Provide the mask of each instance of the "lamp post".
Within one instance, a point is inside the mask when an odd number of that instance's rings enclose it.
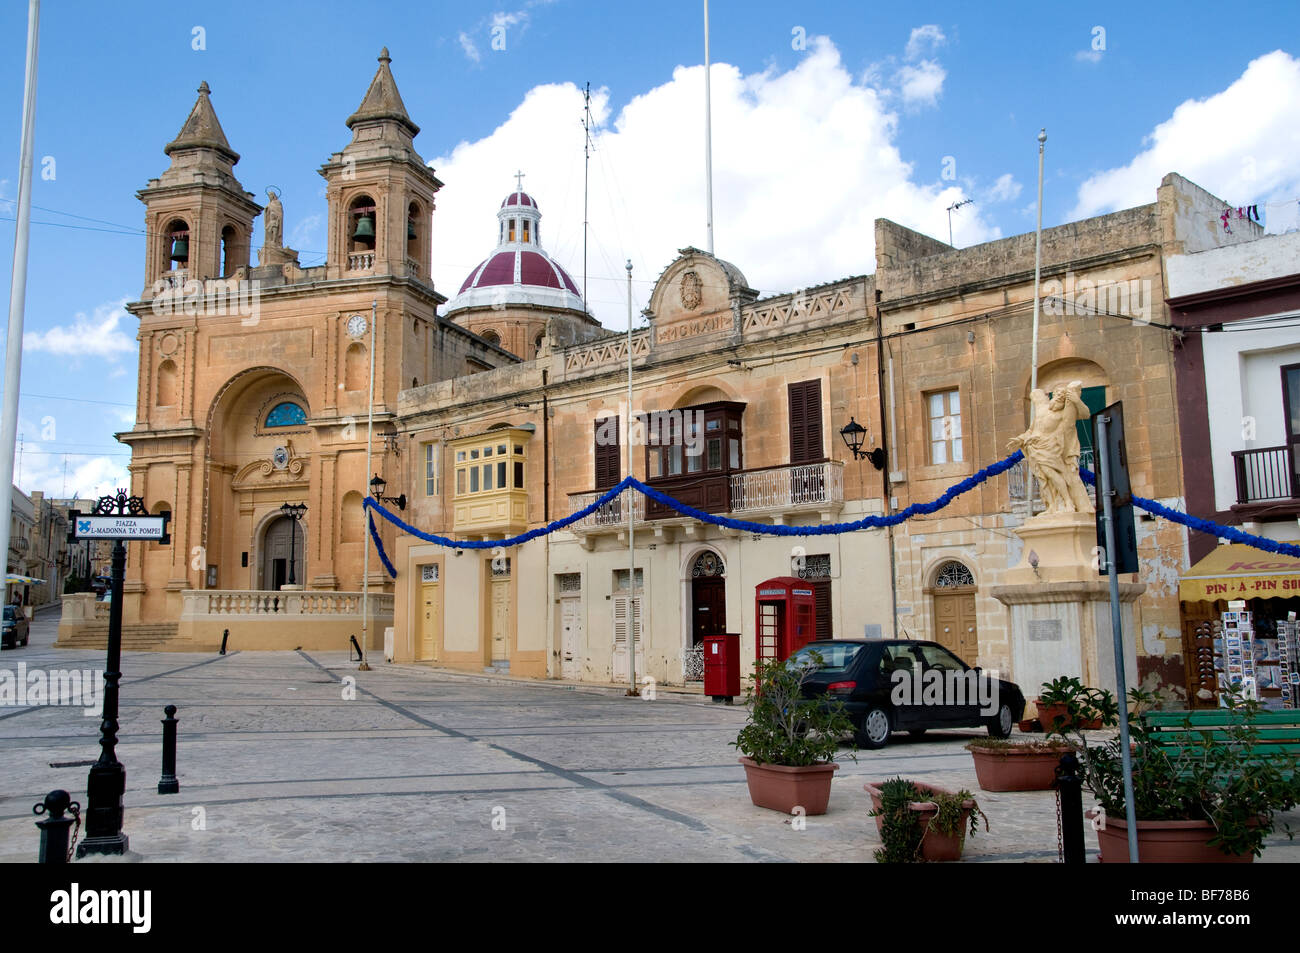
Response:
[[[296,539],[296,526],[305,514],[308,507],[302,503],[293,504],[285,502],[280,509],[281,514],[291,520],[291,544],[288,577],[288,585],[292,586],[296,585],[295,567],[296,557],[295,543]]]

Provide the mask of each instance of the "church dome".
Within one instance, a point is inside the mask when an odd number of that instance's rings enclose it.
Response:
[[[535,199],[518,187],[501,202],[497,215],[499,222],[499,242],[493,253],[473,269],[463,282],[457,294],[446,306],[447,314],[466,308],[488,306],[530,305],[586,311],[579,288],[567,271],[550,257],[540,244],[540,211]]]

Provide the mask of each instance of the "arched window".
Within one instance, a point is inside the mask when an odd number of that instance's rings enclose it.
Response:
[[[177,366],[171,359],[163,361],[158,368],[155,404],[160,407],[172,406],[177,403]]]
[[[500,346],[500,336],[496,331],[488,329],[481,332],[480,335],[484,340],[493,345]]]
[[[189,262],[189,224],[181,219],[175,219],[170,222],[163,231],[163,239],[162,254],[163,270],[187,269]]]
[[[359,391],[364,389],[367,381],[368,369],[366,351],[364,345],[354,341],[348,348],[345,355],[344,378],[344,386],[346,391]]]
[[[221,235],[220,260],[220,273],[222,277],[229,277],[236,268],[240,267],[238,242],[239,236],[237,230],[232,226],[228,225],[223,228]]]
[[[264,426],[268,428],[278,427],[301,426],[306,424],[306,412],[299,404],[286,401],[276,405],[268,412]]]
[[[535,354],[540,352],[542,349],[544,338],[544,332],[539,332],[534,341]]]
[[[963,563],[954,560],[942,564],[936,574],[935,581],[935,589],[945,589],[975,586],[975,581],[971,572]]]
[[[720,556],[711,551],[704,551],[693,561],[691,577],[701,577],[722,576],[725,572],[725,566]]]
[[[346,226],[346,239],[351,253],[362,253],[375,250],[378,225],[375,202],[368,196],[361,194],[350,203]]]

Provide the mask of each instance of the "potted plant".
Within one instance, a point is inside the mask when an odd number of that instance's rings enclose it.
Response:
[[[965,747],[972,755],[979,787],[983,790],[993,792],[1049,790],[1055,781],[1055,770],[1063,754],[1076,749],[1076,745],[1062,738],[1050,738],[1046,740],[1017,741],[989,738],[972,739]]]
[[[798,806],[808,816],[824,814],[828,805],[832,779],[839,766],[834,761],[842,737],[855,731],[841,700],[804,698],[803,683],[822,663],[817,653],[812,653],[809,665],[795,666],[779,660],[757,663],[747,698],[748,719],[733,745],[740,750],[752,802],[756,805],[789,814]]]
[[[1095,730],[1118,723],[1118,705],[1112,693],[1107,690],[1084,686],[1079,678],[1063,676],[1042,684],[1036,704],[1042,728],[1048,733],[1062,733],[1069,730]]]
[[[982,818],[987,832],[989,823],[968,790],[954,792],[923,782],[895,778],[876,785],[863,785],[873,801],[873,809],[868,815],[874,817],[884,844],[873,855],[878,863],[911,863],[921,861],[951,861],[960,859],[968,827],[971,835],[976,833],[978,819]]]
[[[1260,732],[1250,719],[1263,707],[1256,701],[1225,694],[1227,707],[1243,716],[1226,727],[1196,731],[1188,720],[1186,728],[1193,732],[1176,745],[1162,743],[1137,714],[1156,699],[1150,692],[1130,691],[1134,712],[1129,716],[1134,804],[1139,857],[1142,862],[1250,862],[1262,852],[1265,838],[1273,830],[1275,812],[1292,809],[1300,800],[1296,757],[1258,751]],[[1083,749],[1084,782],[1097,800],[1101,816],[1094,821],[1103,863],[1128,863],[1126,809],[1123,780],[1121,741]],[[1294,833],[1284,826],[1288,838]]]

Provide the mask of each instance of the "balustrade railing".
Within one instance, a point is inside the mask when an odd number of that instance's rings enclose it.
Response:
[[[361,616],[363,597],[360,592],[340,592],[289,590],[274,591],[252,590],[190,590],[185,593],[187,614],[212,615],[297,616]],[[393,595],[388,593],[372,593],[369,597],[371,616],[391,615],[393,609]]]
[[[368,253],[348,254],[348,270],[358,270],[369,269],[373,267],[375,257],[373,251]]]
[[[820,463],[742,471],[731,475],[731,511],[738,513],[760,510],[777,510],[809,505],[838,504],[843,502],[843,464],[840,460]]]
[[[631,504],[633,520],[638,522],[645,520],[645,499],[640,492],[633,490],[625,490],[620,496],[608,502],[589,515],[571,525],[570,530],[579,532],[602,528],[616,528],[627,525],[627,506]],[[605,491],[595,491],[585,493],[569,494],[570,512],[581,510],[590,505],[603,495]]]
[[[1292,499],[1296,497],[1297,486],[1294,450],[1291,445],[1236,451],[1232,453],[1237,487],[1237,500],[1239,504]]]

